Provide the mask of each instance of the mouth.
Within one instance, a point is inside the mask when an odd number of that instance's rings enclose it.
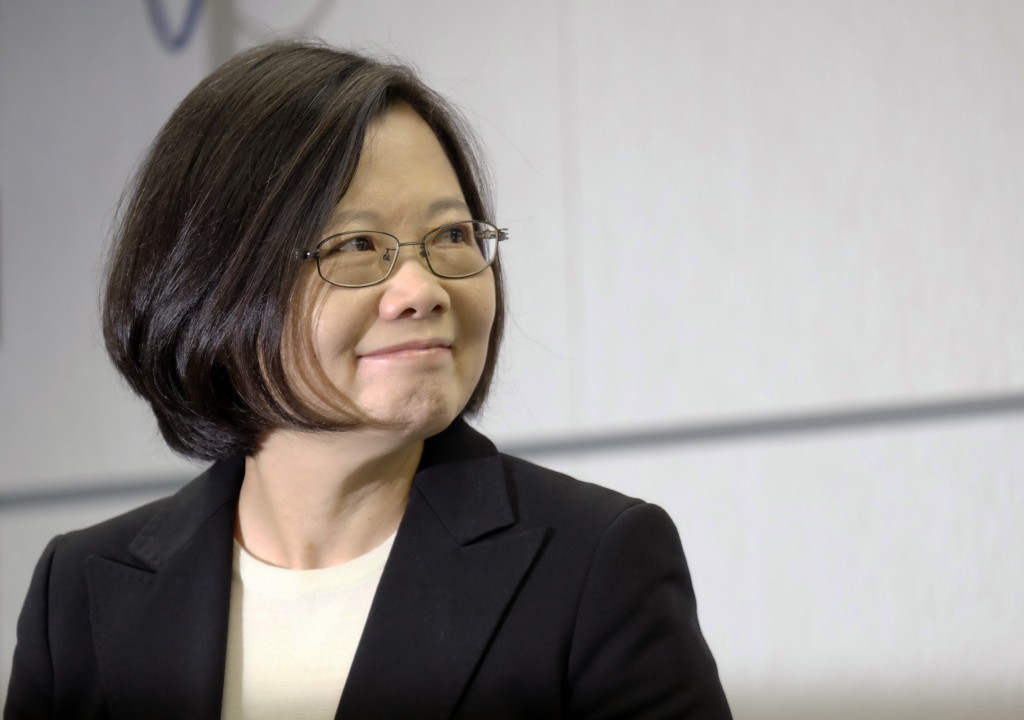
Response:
[[[446,355],[451,352],[451,342],[446,340],[432,339],[420,341],[410,341],[387,346],[359,354],[360,359],[392,359],[425,357]]]

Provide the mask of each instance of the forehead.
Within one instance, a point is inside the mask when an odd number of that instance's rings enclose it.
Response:
[[[401,222],[406,219],[419,221],[454,210],[467,211],[466,204],[457,175],[444,149],[433,131],[421,117],[407,105],[396,105],[368,126],[359,162],[351,183],[339,202],[332,217],[332,224],[362,220],[371,220]]]

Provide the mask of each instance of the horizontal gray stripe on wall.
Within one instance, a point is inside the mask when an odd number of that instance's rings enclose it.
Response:
[[[929,423],[1024,413],[1024,393],[997,396],[808,413],[600,433],[500,443],[503,452],[533,459],[556,455],[618,452],[655,446],[694,445],[782,436],[811,434],[878,427]],[[185,482],[187,478],[155,480],[132,484],[96,485],[74,488],[0,494],[0,510],[21,506],[146,495],[173,492]]]
[[[126,499],[138,496],[152,496],[157,497],[175,492],[190,479],[185,477],[175,478],[152,479],[134,483],[83,485],[79,487],[56,488],[37,491],[30,491],[0,494],[0,511],[21,507],[44,504],[55,504],[110,499]]]
[[[803,435],[874,427],[938,422],[999,415],[1024,413],[1024,393],[907,404],[801,413],[735,420],[729,420],[581,435],[502,444],[501,449],[509,454],[536,457],[575,453],[600,453],[654,446],[697,444],[799,434]]]

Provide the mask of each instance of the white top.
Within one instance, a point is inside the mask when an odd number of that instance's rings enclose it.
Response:
[[[373,551],[338,566],[309,570],[292,570],[265,564],[235,542],[225,678],[221,719],[225,720],[333,720],[382,572],[394,539],[394,534]]]

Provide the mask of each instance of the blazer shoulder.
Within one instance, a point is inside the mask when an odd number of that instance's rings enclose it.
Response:
[[[73,566],[84,567],[83,562],[85,558],[95,555],[116,559],[121,559],[128,556],[131,543],[141,530],[171,502],[173,495],[169,495],[93,525],[64,533],[56,538],[52,549],[55,570],[62,570],[68,567],[69,563]]]
[[[501,455],[511,494],[522,519],[533,519],[561,524],[560,519],[570,520],[576,525],[587,525],[599,530],[605,528],[617,518],[631,508],[648,504],[641,500],[600,485],[580,480],[565,474],[514,456]]]
[[[236,459],[218,462],[173,493],[91,526],[63,534],[56,549],[55,558],[59,565],[62,559],[83,559],[91,554],[120,560],[134,553],[147,559],[155,553],[154,546],[166,545],[177,546],[195,529],[225,504],[236,500],[241,476],[240,462]]]

